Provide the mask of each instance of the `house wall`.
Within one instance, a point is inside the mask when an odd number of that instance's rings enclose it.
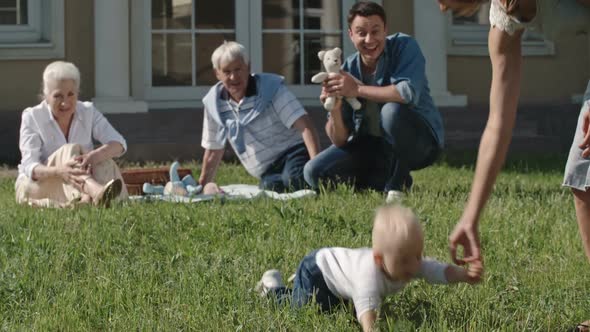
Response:
[[[414,14],[414,7],[412,1],[384,1],[383,6],[385,11],[386,11],[388,23],[388,31],[390,35],[396,32],[403,32],[407,34],[414,35],[413,26],[414,22],[413,18]]]
[[[90,99],[94,94],[94,63],[93,0],[65,0],[65,46],[66,60],[75,63],[81,71],[82,82],[80,100]],[[62,59],[46,59],[42,60],[0,60],[0,72],[4,78],[0,84],[0,112],[11,112],[18,111],[38,103],[41,84],[42,73],[46,65],[53,61]]]
[[[550,56],[527,56],[524,61],[521,97],[521,104],[562,103],[570,103],[572,95],[583,93],[590,78],[590,38],[585,35],[572,36],[568,35],[561,35],[555,42],[555,54]],[[467,95],[469,104],[486,104],[489,99],[489,92],[491,80],[491,64],[488,56],[448,56],[448,90],[454,94]],[[414,31],[414,7],[411,1],[384,1],[384,5],[388,18],[388,29],[390,34],[399,31],[413,35]]]
[[[568,102],[572,95],[583,92],[590,76],[590,42],[588,36],[561,36],[555,43],[556,54],[551,56],[525,57],[521,103],[530,104],[553,102]],[[65,0],[65,35],[66,60],[73,62],[79,67],[82,75],[81,100],[90,100],[94,95],[94,41],[93,0]],[[0,112],[19,111],[26,107],[37,103],[40,86],[41,74],[45,66],[56,59],[44,60],[8,60],[0,61],[0,71],[4,77],[15,78],[0,84]],[[488,56],[448,56],[448,90],[455,94],[467,95],[470,103],[480,104],[487,103],[491,78],[491,66]],[[390,33],[401,31],[413,35],[414,7],[411,1],[384,1],[384,7],[388,16],[388,29]]]
[[[590,78],[590,41],[587,36],[581,35],[579,36],[561,36],[555,42],[555,55],[547,56],[528,56],[524,58],[523,77],[520,103],[525,104],[556,103],[569,102],[574,94],[583,93]],[[448,88],[454,93],[467,95],[470,103],[487,103],[489,96],[489,91],[491,80],[491,64],[488,57],[474,56],[448,56]]]
[[[536,148],[541,148],[545,151],[567,151],[580,106],[571,103],[571,96],[583,92],[590,77],[590,42],[587,36],[562,36],[555,43],[555,56],[525,57],[521,103],[512,148],[519,151],[532,151]],[[129,160],[168,160],[173,158],[186,159],[200,158],[202,152],[199,147],[202,111],[193,109],[179,110],[168,109],[137,114],[108,114],[109,121],[127,138],[130,148],[125,158]],[[448,90],[453,94],[468,96],[468,107],[451,107],[441,108],[445,124],[448,149],[476,149],[487,117],[491,70],[489,58],[485,56],[448,56]],[[0,71],[4,79],[0,83],[0,163],[16,164],[20,159],[18,148],[18,132],[20,124],[20,110],[37,103],[42,71],[48,63],[57,59],[40,60],[0,60]],[[94,10],[94,0],[65,0],[65,59],[78,65],[82,73],[81,100],[90,100],[95,94],[94,77],[95,73]],[[388,17],[388,32],[393,33],[399,31],[414,35],[414,2],[405,0],[390,1],[383,1]],[[322,134],[326,113],[319,107],[310,110],[318,129]],[[328,141],[322,135],[324,147]],[[559,118],[554,115],[557,109],[560,114]],[[158,131],[159,135],[154,136],[154,131]]]

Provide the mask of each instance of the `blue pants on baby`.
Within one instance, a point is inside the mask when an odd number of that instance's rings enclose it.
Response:
[[[315,297],[315,301],[323,311],[329,311],[335,306],[344,302],[330,291],[324,279],[323,275],[316,262],[316,257],[317,249],[303,258],[296,272],[296,276],[294,280],[294,286],[292,290],[284,287],[272,289],[269,294],[274,294],[280,303],[284,303],[290,300],[292,308],[299,308],[311,302]]]

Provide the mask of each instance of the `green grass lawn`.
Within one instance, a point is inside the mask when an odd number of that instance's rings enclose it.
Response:
[[[103,330],[290,331],[359,331],[359,327],[350,311],[343,309],[330,314],[319,314],[311,307],[296,311],[275,306],[260,298],[252,289],[264,271],[270,268],[279,268],[285,277],[293,273],[301,258],[312,249],[327,246],[361,247],[370,245],[371,221],[374,209],[384,202],[382,194],[374,192],[355,192],[346,187],[312,198],[283,202],[266,199],[223,202],[219,200],[191,205],[167,203],[125,203],[110,209],[43,210],[17,206],[14,201],[14,179],[0,179],[0,330]],[[543,160],[535,164],[521,162],[510,165],[500,178],[484,216],[481,228],[486,268],[485,280],[479,285],[433,286],[417,280],[384,303],[379,322],[382,330],[409,331],[563,331],[590,317],[590,270],[578,235],[571,194],[561,187],[561,160]],[[459,217],[467,196],[473,172],[471,167],[447,159],[436,166],[414,173],[415,187],[403,203],[413,208],[423,223],[426,235],[425,254],[448,261],[447,236]],[[220,183],[256,183],[239,165],[224,165],[217,176]],[[188,165],[197,175],[199,165]]]

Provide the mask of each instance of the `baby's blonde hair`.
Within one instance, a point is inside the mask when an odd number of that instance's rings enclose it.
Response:
[[[423,235],[422,228],[417,217],[411,209],[398,205],[387,205],[377,209],[372,232],[372,246],[374,251],[383,255],[400,251],[421,251],[423,247]]]

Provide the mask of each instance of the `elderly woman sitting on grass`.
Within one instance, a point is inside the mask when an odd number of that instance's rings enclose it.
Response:
[[[45,207],[66,207],[78,202],[89,203],[107,207],[114,198],[124,198],[128,195],[119,170],[112,158],[122,155],[126,150],[126,142],[101,113],[89,102],[78,102],[80,75],[78,68],[72,63],[57,61],[48,65],[43,74],[43,100],[39,105],[25,109],[22,114],[19,143],[22,159],[18,169],[18,176],[15,186],[17,203]],[[92,141],[99,141],[102,145],[95,149]]]

